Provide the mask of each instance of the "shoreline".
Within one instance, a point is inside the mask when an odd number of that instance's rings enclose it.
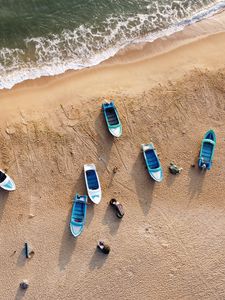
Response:
[[[42,78],[60,77],[67,73],[74,72],[78,72],[89,69],[96,68],[106,65],[117,64],[124,64],[139,61],[159,55],[189,43],[195,40],[201,39],[208,35],[214,34],[225,30],[225,19],[223,16],[225,12],[222,7],[218,12],[216,12],[212,15],[202,19],[188,25],[183,28],[182,27],[176,31],[172,33],[167,34],[165,30],[165,35],[161,37],[156,38],[152,41],[141,41],[132,43],[117,51],[115,54],[93,66],[85,67],[77,70],[73,69],[69,69],[65,71],[58,74],[52,75],[43,75],[34,79],[26,79],[22,81],[17,83],[11,88],[4,88],[0,90],[0,92],[5,90],[9,90],[28,81],[39,80]]]
[[[224,12],[205,20],[191,25],[181,32],[179,32],[165,39],[161,39],[152,43],[140,45],[141,49],[129,49],[108,60],[97,66],[76,71],[71,70],[57,76],[43,77],[33,80],[28,80],[21,83],[8,90],[0,90],[0,102],[2,106],[3,114],[2,120],[6,120],[8,115],[15,115],[18,110],[25,109],[31,111],[34,109],[41,111],[44,105],[46,110],[52,109],[52,105],[59,107],[60,103],[74,102],[73,98],[76,97],[76,103],[84,103],[89,99],[105,97],[115,97],[119,95],[133,95],[142,93],[155,86],[165,83],[169,80],[175,80],[183,76],[187,72],[197,68],[214,70],[222,68],[225,64],[225,60],[223,54],[223,49],[225,41],[225,12]],[[198,33],[205,33],[200,38]],[[208,30],[210,24],[212,29]],[[215,31],[216,28],[217,33],[210,33]]]
[[[225,10],[219,12],[208,18],[198,21],[197,22],[187,26],[185,28],[170,35],[158,38],[152,42],[148,42],[131,45],[121,50],[114,56],[101,63],[101,65],[122,64],[127,64],[136,62],[155,57],[160,55],[165,54],[178,48],[189,44],[195,42],[199,41],[207,37],[220,33],[225,32]]]

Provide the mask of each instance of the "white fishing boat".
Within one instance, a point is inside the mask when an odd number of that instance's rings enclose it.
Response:
[[[87,190],[89,198],[96,204],[98,204],[101,200],[102,193],[98,175],[94,164],[86,164],[84,165],[84,169],[85,181]]]

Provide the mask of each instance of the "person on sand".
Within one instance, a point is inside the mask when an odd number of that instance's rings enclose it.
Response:
[[[170,173],[174,175],[179,174],[181,173],[182,169],[183,168],[180,168],[172,162],[171,161],[169,168]]]
[[[110,250],[110,246],[106,244],[102,241],[99,241],[98,245],[96,246],[105,254],[109,254]]]
[[[120,204],[117,200],[113,198],[113,199],[110,200],[110,205],[114,207],[116,210],[116,215],[118,218],[122,218],[124,215],[124,210],[122,204]]]

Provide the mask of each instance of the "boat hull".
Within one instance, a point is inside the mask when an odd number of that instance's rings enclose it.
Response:
[[[99,204],[101,200],[102,196],[101,188],[99,178],[97,173],[96,168],[94,164],[85,164],[84,167],[84,173],[86,186],[88,195],[91,201],[96,204]]]
[[[118,112],[115,106],[113,101],[109,103],[107,102],[106,102],[102,104],[102,108],[104,113],[104,115],[109,132],[115,137],[119,138],[122,134],[122,124],[121,124]]]
[[[122,126],[120,126],[113,128],[109,128],[109,131],[113,136],[118,138],[119,137],[122,135]]]
[[[202,169],[210,170],[211,168],[214,155],[216,143],[216,136],[214,131],[212,130],[208,130],[210,131],[207,131],[203,138],[199,155],[198,164],[199,168]]]
[[[156,182],[161,182],[163,179],[163,175],[162,170],[160,170],[158,171],[153,172],[151,170],[149,173],[153,180],[158,181]]]
[[[70,230],[73,236],[76,237],[77,237],[82,233],[84,226],[78,226],[74,224],[70,223]]]
[[[83,231],[86,220],[87,199],[87,196],[85,195],[81,196],[78,194],[76,194],[75,198],[74,196],[74,201],[71,215],[70,224],[70,230],[73,236],[75,237],[79,236],[82,232]]]
[[[149,143],[151,144],[142,144],[142,149],[145,161],[149,174],[153,180],[157,182],[161,182],[163,179],[163,173],[160,161],[159,160],[157,153],[154,147],[153,143]]]
[[[0,173],[3,174],[4,174],[5,178],[1,183],[0,181],[0,187],[5,190],[8,191],[14,191],[16,188],[16,186],[13,180],[5,173],[3,172],[5,171],[0,170]]]

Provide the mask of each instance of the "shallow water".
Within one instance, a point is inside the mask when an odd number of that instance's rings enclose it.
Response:
[[[225,1],[195,0],[79,0],[0,0],[0,88],[10,88],[15,84],[24,80],[39,77],[45,75],[52,75],[61,73],[69,69],[78,69],[97,64],[113,55],[120,49],[132,43],[137,43],[143,41],[152,41],[158,37],[183,29],[187,25],[213,14],[225,7]]]

